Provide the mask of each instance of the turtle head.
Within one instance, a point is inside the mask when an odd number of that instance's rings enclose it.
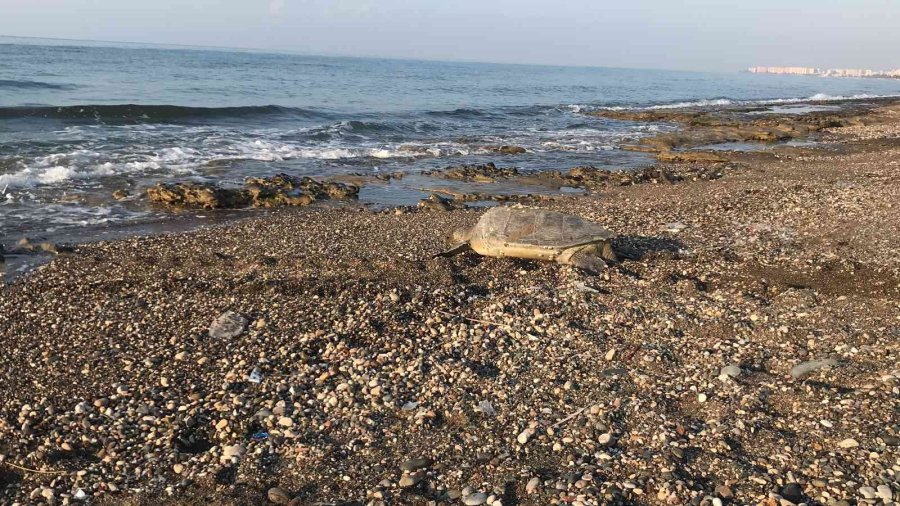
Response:
[[[473,232],[473,227],[459,227],[452,232],[450,236],[450,243],[453,244],[468,243],[471,239]]]
[[[473,231],[473,227],[461,227],[454,230],[451,234],[449,239],[450,245],[449,249],[434,256],[437,257],[446,256],[450,256],[469,250],[470,248],[469,240],[471,239]]]

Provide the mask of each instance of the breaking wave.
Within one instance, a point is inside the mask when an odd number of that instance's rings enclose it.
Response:
[[[596,106],[580,104],[567,105],[568,110],[574,113],[588,112],[594,110],[657,110],[695,108],[714,107],[734,105],[741,106],[758,106],[784,104],[795,104],[813,102],[839,102],[857,100],[877,99],[900,98],[900,94],[879,95],[869,94],[839,95],[830,95],[823,93],[818,93],[808,97],[762,99],[763,100],[741,100],[726,98],[715,98],[690,101],[682,101],[660,104],[636,106],[628,105],[602,106]]]

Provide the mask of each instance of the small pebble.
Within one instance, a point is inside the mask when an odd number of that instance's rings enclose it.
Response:
[[[518,442],[523,445],[527,443],[536,432],[534,428],[529,427],[523,430],[517,437]]]
[[[478,506],[484,504],[487,500],[487,494],[480,492],[475,492],[463,496],[462,499],[463,503],[467,506]]]
[[[268,490],[267,496],[270,502],[277,504],[288,504],[291,499],[285,490],[278,487],[273,487]]]
[[[843,440],[838,443],[839,448],[846,449],[855,448],[859,446],[859,444],[854,438],[848,438]]]

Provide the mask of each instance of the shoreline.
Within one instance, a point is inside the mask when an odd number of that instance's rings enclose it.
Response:
[[[420,205],[438,198],[452,201],[453,207],[482,206],[507,201],[531,202],[599,191],[611,184],[636,184],[646,181],[645,175],[629,182],[615,174],[651,173],[661,167],[679,178],[709,177],[708,171],[744,153],[775,151],[797,147],[817,147],[817,142],[806,118],[820,117],[854,121],[873,108],[898,103],[897,97],[867,97],[800,101],[786,105],[803,108],[801,113],[781,109],[785,104],[718,104],[671,108],[602,109],[582,112],[585,116],[603,117],[640,123],[678,125],[677,131],[671,129],[616,147],[620,152],[648,156],[644,163],[634,161],[610,167],[595,175],[568,177],[565,170],[529,169],[519,172],[502,157],[494,161],[502,166],[495,171],[493,164],[451,165],[438,169],[383,175],[344,174],[318,179],[323,184],[352,185],[360,189],[359,198],[343,202],[324,202],[325,206],[344,205],[377,211],[396,208],[408,210],[421,198]],[[182,232],[266,213],[267,206],[206,209],[208,201],[202,207],[157,205],[147,194],[155,187],[149,186],[123,200],[130,213],[147,214],[148,218],[79,227],[62,227],[50,232],[10,235],[0,245],[6,249],[6,263],[3,277],[7,282],[52,259],[52,255],[19,250],[14,240],[23,239],[37,245],[42,243],[65,249],[78,244],[136,236]],[[223,187],[221,182],[202,183],[214,189],[231,192],[235,186],[230,180]],[[518,153],[516,146],[498,146],[496,151]],[[273,173],[267,176],[247,177],[247,181],[282,177]],[[797,123],[801,128],[783,126]],[[510,171],[515,175],[496,175]],[[184,184],[175,181],[165,186]],[[582,165],[569,170],[578,172]],[[397,184],[404,189],[390,189]]]
[[[31,155],[9,158],[10,168],[0,178],[14,189],[3,204],[5,219],[0,219],[6,232],[0,242],[10,250],[19,238],[56,241],[54,236],[70,233],[80,223],[94,230],[160,219],[159,212],[147,203],[146,190],[159,182],[192,181],[232,188],[250,177],[270,177],[281,171],[315,177],[323,182],[359,179],[365,182],[359,201],[385,205],[413,205],[425,195],[416,190],[443,182],[426,174],[440,171],[452,165],[494,163],[532,173],[589,165],[628,170],[652,164],[652,153],[612,148],[621,144],[635,145],[641,138],[676,126],[668,123],[608,120],[594,117],[587,108],[579,114],[575,108],[563,108],[543,125],[553,131],[547,134],[507,135],[496,138],[446,138],[428,139],[411,136],[406,143],[385,144],[375,159],[361,153],[369,143],[346,145],[347,151],[321,146],[321,154],[300,150],[304,144],[275,144],[269,148],[284,150],[284,161],[268,163],[253,157],[261,154],[255,151],[233,158],[219,159],[216,149],[191,162],[188,154],[161,148],[165,156],[137,155],[126,147],[86,149],[102,159],[112,158],[99,168],[78,161],[79,154],[54,153],[61,168],[50,174],[41,158],[29,163]],[[52,110],[77,131],[94,120],[81,120],[99,115],[96,121],[109,122],[113,126],[146,118],[148,128],[137,128],[143,134],[154,135],[153,123],[172,119],[174,128],[196,111],[188,107],[136,106],[104,106],[112,109],[68,108]],[[394,128],[396,118],[382,122],[368,118],[360,123],[332,123],[333,118],[310,128],[323,135],[332,135],[334,128],[346,135],[367,135],[368,129]],[[732,104],[726,107],[701,107],[695,111],[754,110],[758,113],[773,112],[784,106]],[[866,99],[816,102],[812,96],[812,103],[839,110],[866,103],[878,103],[889,99]],[[463,191],[487,191],[513,193],[522,189],[512,185],[498,184],[491,188],[460,184]],[[245,110],[233,118],[228,107],[202,113],[215,115],[212,125],[244,116]],[[466,110],[441,112],[440,121],[468,123]],[[143,162],[117,175],[119,161],[131,160],[138,156]],[[191,171],[178,175],[178,170],[166,168],[167,163],[179,168],[181,163],[200,163]],[[331,162],[316,157],[332,150],[331,156],[350,156]],[[794,111],[785,110],[776,114],[760,114],[756,117],[790,117]],[[64,178],[56,184],[39,183],[46,178]],[[678,109],[659,110],[660,118]],[[278,123],[280,116],[276,114],[265,121]],[[195,140],[189,137],[182,140],[189,148]],[[32,126],[40,130],[46,127],[42,120]],[[404,180],[391,179],[397,172],[406,176]],[[378,157],[391,153],[398,158],[382,159]],[[149,173],[140,172],[139,165],[145,164]],[[550,143],[546,148],[539,142],[543,137]],[[255,108],[265,112],[275,106]],[[111,171],[113,175],[98,177],[105,171]],[[436,141],[442,139],[450,143],[446,146]],[[440,147],[431,153],[427,146]],[[304,162],[306,155],[316,161]]]
[[[852,126],[822,130],[821,146],[731,153],[720,177],[599,186],[588,195],[542,201],[535,205],[584,216],[620,234],[613,245],[638,255],[596,277],[559,265],[470,255],[434,259],[452,229],[478,220],[479,209],[434,212],[315,207],[281,209],[197,231],[85,243],[0,289],[0,368],[5,388],[0,391],[0,502],[88,497],[100,504],[256,504],[295,498],[295,504],[486,504],[490,495],[504,505],[586,504],[851,504],[900,492],[900,403],[896,392],[900,381],[900,223],[897,219],[900,106],[885,101]],[[242,315],[248,326],[235,336],[209,336],[210,324],[228,310]]]

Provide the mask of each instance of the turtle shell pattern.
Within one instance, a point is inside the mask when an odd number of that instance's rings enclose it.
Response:
[[[473,250],[482,255],[500,257],[510,257],[552,260],[563,251],[575,247],[605,242],[615,235],[598,224],[573,215],[548,210],[519,207],[495,207],[487,211],[480,219],[473,229],[470,244]]]

